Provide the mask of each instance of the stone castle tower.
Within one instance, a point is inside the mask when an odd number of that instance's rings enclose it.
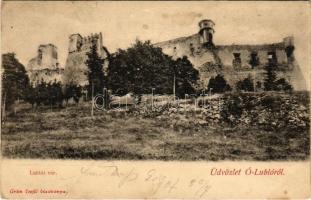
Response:
[[[200,43],[204,46],[208,48],[212,48],[214,46],[213,41],[214,27],[215,23],[211,20],[207,19],[206,20],[202,20],[199,22],[199,26],[200,30],[199,31],[200,39]]]
[[[55,45],[51,44],[47,44],[45,45],[41,45],[38,47],[37,56],[29,61],[28,66],[27,64],[28,73],[30,80],[30,82],[34,85],[35,85],[42,80],[48,83],[50,82],[57,81],[62,81],[61,76],[63,71],[59,66],[57,52],[57,48]]]
[[[73,34],[69,36],[69,44],[68,51],[69,53],[82,51],[85,50],[89,50],[92,44],[92,42],[95,42],[97,47],[98,53],[101,53],[102,41],[102,33],[97,34],[97,33],[95,34],[91,34],[91,36],[83,37],[79,34]]]
[[[198,24],[198,33],[188,36],[157,43],[153,45],[161,48],[165,54],[172,56],[175,59],[179,57],[187,56],[193,65],[200,73],[200,82],[202,88],[206,88],[210,78],[221,73],[233,88],[237,81],[242,80],[250,75],[254,80],[259,89],[263,86],[265,75],[264,67],[271,61],[275,62],[278,78],[284,78],[292,84],[296,90],[302,90],[306,89],[306,83],[299,66],[294,57],[294,48],[295,50],[294,38],[291,36],[284,38],[279,42],[267,44],[258,44],[252,45],[246,44],[238,45],[234,44],[230,45],[221,45],[216,43],[213,39],[215,32],[215,23],[209,19],[203,19]],[[253,60],[258,60],[258,64],[255,66],[251,64]]]
[[[102,33],[98,33],[83,37],[79,33],[73,34],[69,36],[68,56],[66,62],[64,76],[63,75],[64,84],[71,84],[71,83],[79,85],[84,86],[88,84],[88,77],[87,79],[88,68],[85,63],[87,60],[87,53],[90,52],[92,45],[95,44],[96,46],[98,55],[104,60],[104,69],[107,69],[108,65],[108,59],[109,53],[107,49],[103,46]]]
[[[37,56],[29,61],[29,67],[34,70],[46,69],[47,68],[54,69],[58,67],[58,63],[57,58],[58,60],[57,53],[57,48],[55,45],[51,44],[47,44],[45,45],[41,45],[38,47]]]

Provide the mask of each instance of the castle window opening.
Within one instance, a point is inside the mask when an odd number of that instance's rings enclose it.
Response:
[[[40,48],[38,51],[39,56],[38,54],[39,59],[42,59],[42,50]]]
[[[258,55],[258,53],[256,52],[252,52],[251,55],[252,58],[256,58]]]
[[[268,52],[268,61],[273,63],[277,63],[276,51],[275,53],[275,51],[272,51]]]
[[[78,52],[81,51],[82,44],[80,43],[78,43],[77,46],[77,50]]]
[[[294,46],[289,46],[285,48],[287,59],[289,63],[292,63],[294,59],[293,56]]]
[[[258,53],[256,52],[252,52],[250,56],[250,60],[249,63],[252,67],[253,70],[256,66],[260,65],[259,64],[259,62]]]
[[[52,54],[53,58],[57,59],[57,52],[53,51]]]
[[[286,53],[287,57],[288,58],[292,57],[294,49],[295,49],[294,46],[289,46],[285,48]]]
[[[241,67],[241,60],[240,53],[233,53],[234,57],[233,62],[233,66],[236,67]]]
[[[194,43],[190,43],[190,51],[192,56],[194,56],[195,47],[194,49],[193,44]]]
[[[177,48],[175,46],[173,49],[173,53],[176,54],[177,52]]]

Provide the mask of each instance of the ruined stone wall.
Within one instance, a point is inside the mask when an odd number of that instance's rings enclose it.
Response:
[[[74,34],[69,37],[69,41],[68,56],[66,60],[64,75],[63,76],[64,84],[69,84],[71,83],[79,85],[84,86],[88,84],[88,78],[87,76],[88,72],[88,68],[85,64],[87,60],[87,53],[90,52],[93,42],[97,45],[97,52],[100,57],[104,60],[104,70],[106,70],[108,66],[108,59],[109,53],[102,43],[102,34],[100,33],[89,36],[83,37],[79,34]]]
[[[256,68],[261,68],[267,64],[268,62],[268,53],[271,52],[275,52],[277,60],[278,65],[287,65],[287,58],[286,53],[284,49],[284,45],[281,43],[275,43],[277,44],[259,45],[232,45],[220,46],[216,46],[216,50],[220,59],[221,59],[223,65],[228,66],[232,66],[233,64],[234,57],[234,53],[236,53],[240,54],[241,62],[241,68],[236,70],[249,69],[251,69],[251,65],[249,63],[251,56],[252,53],[256,53],[259,59],[259,66]]]
[[[49,68],[52,69],[52,68],[55,69],[59,67],[58,64],[59,66],[57,55],[57,48],[55,45],[51,44],[46,44],[48,45],[40,45],[38,48],[37,54],[36,57],[32,58],[29,62],[27,66],[27,69],[32,70],[40,70]]]
[[[56,80],[62,82],[62,75],[63,71],[60,67],[58,61],[57,51],[57,47],[55,45],[51,44],[48,44],[44,45],[39,45],[36,57],[32,58],[29,62],[27,66],[28,75],[30,79],[31,85],[35,85],[42,80],[47,83],[52,82]]]
[[[237,81],[242,80],[248,76],[255,77],[255,82],[259,81],[259,82],[263,83],[265,76],[264,66],[266,66],[270,57],[275,55],[277,66],[277,75],[278,77],[287,79],[297,90],[302,90],[306,88],[306,84],[299,67],[295,60],[293,52],[289,57],[287,54],[287,47],[289,46],[294,47],[293,37],[284,38],[282,42],[258,45],[217,45],[212,48],[205,48],[200,42],[200,34],[195,34],[188,37],[184,37],[171,40],[154,44],[154,46],[162,48],[163,52],[171,56],[175,59],[186,55],[196,69],[198,69],[200,73],[200,79],[199,83],[202,88],[206,87],[211,77],[221,74],[224,76],[231,86],[234,86]],[[260,63],[253,70],[250,64],[251,55],[255,53]],[[235,63],[235,55],[239,57],[240,63]]]
[[[97,46],[98,48],[98,52],[101,56],[102,46],[102,35],[100,32],[99,34],[95,33],[96,34],[92,34],[89,36],[83,37],[79,34],[74,34],[70,35],[69,40],[69,44],[68,51],[69,53],[83,51],[89,51],[91,47],[93,44],[94,42]]]
[[[212,52],[208,50],[203,47],[202,46],[200,42],[200,38],[199,34],[195,34],[188,37],[184,37],[159,43],[154,44],[154,46],[162,48],[162,51],[166,54],[172,56],[175,60],[179,57],[187,56],[190,61],[191,61],[195,68],[197,68],[207,62],[216,63],[217,61],[215,57]]]
[[[49,45],[41,45],[39,46],[38,55],[39,58],[41,57],[41,61],[39,60],[37,60],[41,62],[40,64],[42,66],[46,66],[56,68],[58,67],[57,52],[57,47],[51,44],[47,44]]]
[[[69,39],[68,52],[74,52],[78,50],[82,44],[82,36],[79,34],[73,34],[71,35],[70,35]]]
[[[48,69],[36,70],[32,70],[28,72],[29,76],[29,77],[31,81],[34,86],[41,82],[42,80],[47,83],[60,82],[62,82],[62,75],[64,71],[64,69],[56,68],[58,69]]]

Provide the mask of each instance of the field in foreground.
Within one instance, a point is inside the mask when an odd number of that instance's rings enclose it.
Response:
[[[2,127],[2,155],[11,158],[31,158],[86,159],[144,159],[167,160],[299,160],[306,159],[309,154],[309,135],[308,131],[296,133],[285,129],[277,132],[265,130],[254,127],[210,126],[194,126],[186,129],[173,125],[170,120],[156,117],[152,118],[146,118],[118,112],[108,113],[96,110],[94,118],[90,116],[90,104],[81,104],[81,105],[53,111],[46,109],[34,111],[30,109],[25,109],[17,113],[17,115],[8,117]]]

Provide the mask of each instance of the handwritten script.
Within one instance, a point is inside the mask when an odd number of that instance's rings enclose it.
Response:
[[[148,189],[148,195],[153,196],[159,194],[173,194],[175,191],[180,190],[190,192],[192,192],[193,196],[199,198],[205,197],[211,187],[211,185],[208,180],[199,177],[189,178],[180,177],[164,175],[160,170],[154,168],[141,170],[138,170],[134,167],[122,169],[116,165],[99,165],[91,164],[91,165],[80,167],[80,176],[76,178],[80,179],[86,177],[90,177],[107,178],[115,180],[112,184],[116,184],[115,187],[119,189],[122,189],[131,185],[132,184],[136,184]]]

